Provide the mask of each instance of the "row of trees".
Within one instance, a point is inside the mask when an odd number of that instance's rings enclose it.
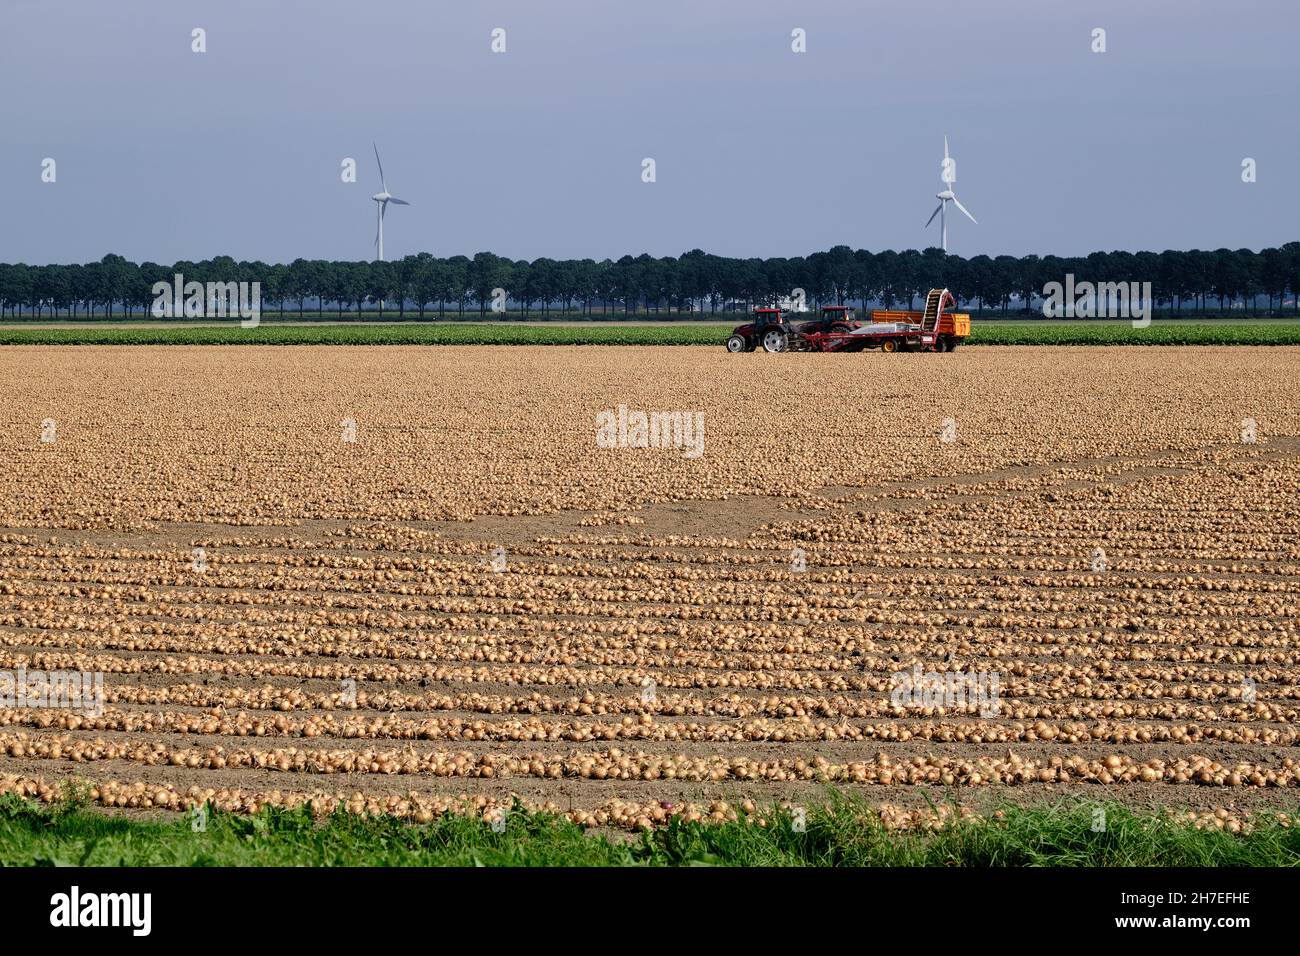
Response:
[[[505,289],[512,312],[533,315],[577,308],[584,314],[707,311],[774,303],[802,288],[808,303],[913,304],[931,287],[948,286],[968,309],[1037,310],[1045,285],[1073,274],[1077,282],[1150,282],[1157,305],[1174,313],[1230,308],[1236,302],[1253,310],[1296,309],[1296,293],[1300,286],[1300,241],[1260,251],[1241,250],[1094,253],[1085,257],[1011,256],[961,258],[937,249],[871,252],[840,246],[802,258],[735,259],[693,250],[679,257],[625,256],[619,260],[510,260],[490,253],[442,258],[423,253],[392,262],[297,260],[285,266],[223,258],[169,265],[133,263],[115,254],[85,265],[0,264],[0,313],[12,318],[68,315],[146,317],[155,299],[154,286],[182,275],[186,282],[260,282],[263,311],[361,311],[367,304],[442,316],[452,309],[462,316],[469,307],[484,315]]]

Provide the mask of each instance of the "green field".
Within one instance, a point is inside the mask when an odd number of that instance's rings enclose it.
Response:
[[[26,328],[14,325],[0,327],[0,345],[162,345],[167,344],[212,345],[268,344],[413,345],[471,344],[476,345],[707,345],[721,348],[733,323],[613,324],[441,323],[284,325],[267,323],[250,330],[235,325],[117,325]],[[969,345],[1300,345],[1300,322],[1219,322],[1159,321],[1142,330],[1122,321],[1042,321],[974,322]]]
[[[1120,805],[1106,805],[1105,829],[1093,829],[1095,804],[1078,802],[1026,809],[1007,807],[1001,820],[955,823],[928,834],[886,831],[867,806],[852,798],[837,795],[826,808],[809,811],[803,832],[796,832],[789,817],[776,811],[765,828],[745,822],[717,824],[674,824],[635,836],[591,834],[560,817],[512,812],[502,833],[475,818],[448,815],[424,825],[338,813],[317,821],[305,810],[264,810],[250,817],[210,811],[203,832],[195,832],[189,819],[134,819],[97,812],[73,801],[48,808],[8,794],[0,799],[0,866],[342,866],[383,865],[520,866],[940,866],[989,867],[1242,866],[1300,866],[1300,830],[1263,822],[1247,835],[1233,835],[1215,828],[1197,829],[1164,816],[1136,814]]]

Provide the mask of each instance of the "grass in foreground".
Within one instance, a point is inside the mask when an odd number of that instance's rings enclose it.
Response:
[[[580,326],[576,325],[466,323],[290,325],[264,324],[254,329],[243,329],[234,322],[225,326],[159,325],[144,327],[0,328],[0,345],[245,345],[249,344],[426,345],[706,345],[722,349],[730,327],[706,324]],[[1156,323],[1142,330],[1122,322],[989,322],[974,322],[968,345],[1300,345],[1300,322],[1220,322],[1201,324],[1182,322]]]
[[[829,807],[808,811],[805,832],[795,832],[788,815],[776,813],[767,829],[743,822],[720,824],[680,824],[626,838],[589,834],[563,818],[517,811],[509,815],[505,832],[497,833],[479,819],[448,815],[424,826],[339,812],[318,821],[306,810],[267,809],[251,817],[209,810],[204,832],[194,832],[189,816],[177,821],[137,820],[95,812],[74,801],[47,808],[10,795],[0,797],[0,866],[616,866],[944,866],[989,867],[1242,866],[1300,866],[1300,831],[1270,821],[1241,836],[1214,829],[1200,830],[1161,816],[1136,814],[1120,805],[1106,805],[1106,829],[1093,831],[1095,803],[1073,802],[1029,809],[1006,807],[1003,820],[953,823],[931,833],[889,832],[860,800],[836,794]]]

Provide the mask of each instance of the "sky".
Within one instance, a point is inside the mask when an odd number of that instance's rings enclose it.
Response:
[[[378,142],[390,192],[412,204],[387,210],[385,255],[497,253],[515,259],[678,255],[695,247],[726,256],[794,256],[841,244],[878,251],[939,245],[938,222],[923,228],[936,204],[945,133],[956,163],[955,194],[980,222],[950,217],[949,250],[965,256],[1270,246],[1300,238],[1293,182],[1300,153],[1300,72],[1294,64],[1300,5],[1291,0],[909,0],[905,3],[787,0],[0,0],[0,262],[84,262],[112,253],[162,263],[226,255],[249,260],[373,259],[377,175],[371,143]],[[341,181],[346,158],[357,161],[357,183]],[[205,30],[206,53],[192,50],[194,29]],[[1255,160],[1255,182],[1241,180],[1245,159]],[[55,182],[42,182],[45,159],[54,159]],[[505,53],[491,50],[497,28],[505,31]],[[642,181],[646,158],[654,160],[655,182]],[[793,51],[795,29],[804,31],[806,52]]]

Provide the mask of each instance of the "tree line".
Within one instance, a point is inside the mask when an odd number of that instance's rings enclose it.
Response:
[[[167,265],[133,262],[112,253],[95,263],[38,265],[0,263],[0,313],[10,318],[58,316],[148,317],[156,298],[154,287],[181,274],[186,282],[260,282],[262,310],[304,316],[309,312],[359,313],[365,308],[386,307],[402,316],[475,312],[482,316],[508,298],[510,313],[526,317],[578,310],[582,315],[708,313],[779,303],[802,290],[808,305],[881,303],[885,308],[916,304],[930,287],[948,286],[966,309],[1037,312],[1045,285],[1073,274],[1077,282],[1150,282],[1155,305],[1172,315],[1227,310],[1235,304],[1256,313],[1295,312],[1300,279],[1300,241],[1277,248],[1203,251],[1098,252],[1082,257],[981,255],[966,259],[937,249],[870,252],[841,245],[800,258],[730,258],[693,250],[677,257],[625,256],[617,260],[512,260],[488,253],[440,258],[424,252],[391,262],[296,260],[288,264],[239,261],[226,257]]]

